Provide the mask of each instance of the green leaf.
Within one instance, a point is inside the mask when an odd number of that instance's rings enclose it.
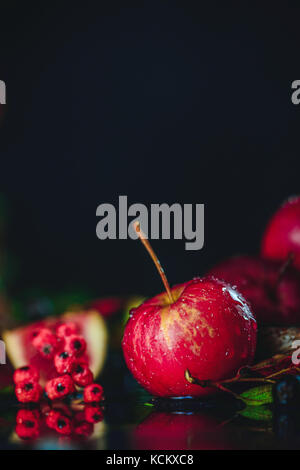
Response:
[[[272,385],[270,384],[266,384],[268,385],[264,385],[252,388],[241,393],[240,396],[243,401],[249,405],[256,406],[260,406],[260,405],[272,403]]]
[[[270,421],[272,418],[272,412],[267,406],[264,405],[260,406],[248,406],[242,410],[241,410],[237,413],[244,417],[252,420],[261,421]]]

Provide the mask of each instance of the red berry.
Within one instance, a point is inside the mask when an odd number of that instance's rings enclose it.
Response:
[[[13,375],[13,379],[15,384],[26,381],[33,381],[38,382],[39,380],[39,372],[34,366],[30,365],[26,366],[16,369]]]
[[[78,357],[82,355],[85,352],[86,348],[86,342],[84,338],[82,336],[72,334],[74,335],[67,336],[65,339],[65,350],[71,355]]]
[[[33,421],[38,421],[40,417],[38,410],[30,410],[23,408],[25,409],[21,409],[17,412],[16,419],[16,424],[25,424],[26,422]]]
[[[23,403],[38,402],[40,399],[42,395],[43,391],[41,386],[37,382],[33,381],[25,381],[17,384],[15,388],[15,394],[17,398],[17,400]]]
[[[25,422],[19,423],[17,424],[15,430],[17,435],[22,439],[31,439],[36,438],[39,436],[40,432],[39,421],[36,419],[32,419],[28,420],[23,421]]]
[[[58,337],[64,338],[73,334],[77,334],[78,332],[78,327],[75,322],[70,321],[70,322],[65,323],[61,323],[56,329],[56,333]]]
[[[93,374],[86,363],[78,362],[74,365],[74,370],[72,374],[72,379],[74,380],[75,384],[81,387],[85,387],[93,382]]]
[[[75,363],[74,357],[70,356],[69,352],[64,351],[63,352],[57,353],[54,358],[54,364],[56,369],[59,374],[64,374],[71,373],[74,367]]]
[[[58,340],[56,336],[52,333],[50,329],[46,328],[41,328],[34,331],[32,335],[32,344],[44,357],[49,358],[53,358],[54,355],[58,347]]]
[[[86,437],[90,436],[93,432],[94,428],[93,424],[88,422],[82,421],[74,426],[74,434],[81,437]]]
[[[45,390],[49,399],[52,400],[59,399],[64,397],[71,393],[73,393],[75,389],[74,384],[72,378],[68,375],[64,375],[50,380],[46,383]]]
[[[61,414],[59,411],[51,409],[47,414],[46,417],[46,422],[47,426],[51,429],[55,429],[56,423],[58,418]]]
[[[99,422],[103,420],[103,412],[101,408],[98,404],[94,404],[92,405],[90,404],[86,406],[84,411],[85,413],[85,420],[90,423],[95,423]]]
[[[53,429],[57,432],[61,434],[67,435],[71,434],[72,430],[72,427],[70,418],[66,416],[62,413],[58,411],[54,410],[51,410],[46,418],[46,424],[47,424],[49,428]]]
[[[104,397],[103,393],[103,389],[101,385],[97,384],[90,384],[84,388],[84,402],[87,403],[100,402],[103,398]]]

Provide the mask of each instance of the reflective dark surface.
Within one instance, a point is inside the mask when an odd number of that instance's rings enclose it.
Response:
[[[300,447],[300,417],[296,410],[287,411],[284,407],[261,406],[257,407],[245,407],[230,397],[222,395],[205,401],[181,400],[154,400],[138,387],[127,371],[119,352],[115,352],[110,355],[101,379],[106,391],[106,401],[104,407],[104,419],[94,425],[94,429],[91,435],[85,438],[65,437],[49,430],[35,439],[20,439],[16,432],[16,414],[21,407],[16,401],[12,392],[0,394],[0,423],[1,449],[107,449],[111,450],[134,449],[168,450],[223,449],[296,449]]]

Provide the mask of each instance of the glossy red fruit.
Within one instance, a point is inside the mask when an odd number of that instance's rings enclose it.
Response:
[[[98,404],[89,404],[91,405],[86,405],[84,411],[85,416],[85,420],[90,423],[95,423],[99,422],[103,420],[103,412],[101,408]]]
[[[209,274],[221,279],[237,287],[237,288],[250,303],[258,323],[268,325],[296,325],[300,323],[300,275],[294,268],[286,267],[281,263],[249,256],[237,256],[226,260],[220,263],[210,270]]]
[[[15,394],[17,398],[18,401],[22,403],[35,403],[39,402],[42,396],[43,391],[41,386],[36,382],[31,380],[30,381],[26,380],[24,382],[20,382],[16,385],[15,390]]]
[[[103,388],[101,385],[97,384],[90,384],[84,388],[84,393],[83,397],[85,403],[90,403],[99,402],[103,400],[104,394]]]
[[[69,375],[62,375],[64,376],[54,378],[54,379],[49,380],[46,384],[45,389],[47,395],[50,400],[55,400],[60,399],[65,397],[69,394],[73,393],[75,389],[73,380],[72,379]]]
[[[48,414],[46,418],[46,423],[49,428],[54,430],[60,434],[66,435],[70,435],[72,431],[72,424],[70,418],[66,416],[62,413],[60,411],[52,410],[48,413]]]
[[[289,198],[275,213],[269,222],[263,236],[261,248],[261,253],[264,258],[285,261],[291,253],[294,259],[293,260],[295,266],[300,270],[300,196]]]
[[[255,352],[256,342],[256,321],[247,302],[239,292],[224,282],[210,278],[192,280],[171,289],[173,303],[165,292],[145,302],[133,312],[126,326],[122,345],[125,359],[128,367],[138,382],[153,395],[169,397],[184,396],[202,396],[213,392],[212,388],[204,388],[187,382],[184,371],[188,370],[192,376],[200,380],[220,380],[233,376],[241,366],[251,363]]]
[[[40,416],[38,410],[30,410],[25,408],[23,409],[18,410],[16,417],[16,424],[24,424],[29,421],[35,421],[40,419]]]
[[[78,362],[74,364],[74,369],[72,374],[72,378],[75,384],[81,387],[84,387],[92,383],[94,379],[93,374],[86,363],[80,362]]]
[[[79,357],[83,355],[86,349],[87,344],[85,340],[82,336],[72,334],[74,335],[67,336],[65,339],[65,345],[64,349],[71,355],[77,357]]]
[[[54,358],[54,364],[58,374],[65,374],[72,373],[73,370],[75,366],[75,361],[74,357],[70,355],[67,351],[63,351],[58,353],[57,353]]]
[[[24,366],[15,370],[13,376],[13,380],[15,384],[26,381],[32,381],[30,380],[37,382],[39,381],[39,372],[36,367],[35,367],[31,365],[27,365],[29,366]]]
[[[55,353],[57,350],[59,345],[59,341],[57,337],[50,329],[46,328],[42,328],[35,330],[32,334],[32,344],[35,349],[44,357],[48,359],[53,358]]]
[[[16,421],[16,426],[15,431],[18,437],[22,439],[34,439],[40,436],[40,421],[39,416],[33,412],[28,410],[19,410],[17,414]]]

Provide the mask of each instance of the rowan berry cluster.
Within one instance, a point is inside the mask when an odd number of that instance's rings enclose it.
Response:
[[[73,322],[59,324],[55,331],[44,327],[33,332],[31,339],[32,346],[36,349],[37,353],[53,362],[57,375],[47,381],[44,390],[40,384],[40,371],[32,364],[16,369],[13,377],[15,385],[15,394],[19,402],[26,404],[39,403],[39,409],[22,409],[18,411],[16,422],[16,431],[19,437],[26,439],[38,437],[43,424],[61,434],[66,435],[74,434],[80,436],[87,436],[93,431],[93,424],[103,419],[102,409],[99,403],[104,399],[102,386],[95,383],[92,371],[90,370],[86,350],[87,345],[85,339],[79,335],[77,325]],[[71,400],[82,391],[83,403],[82,410],[73,413],[71,407],[66,404],[66,400]]]

